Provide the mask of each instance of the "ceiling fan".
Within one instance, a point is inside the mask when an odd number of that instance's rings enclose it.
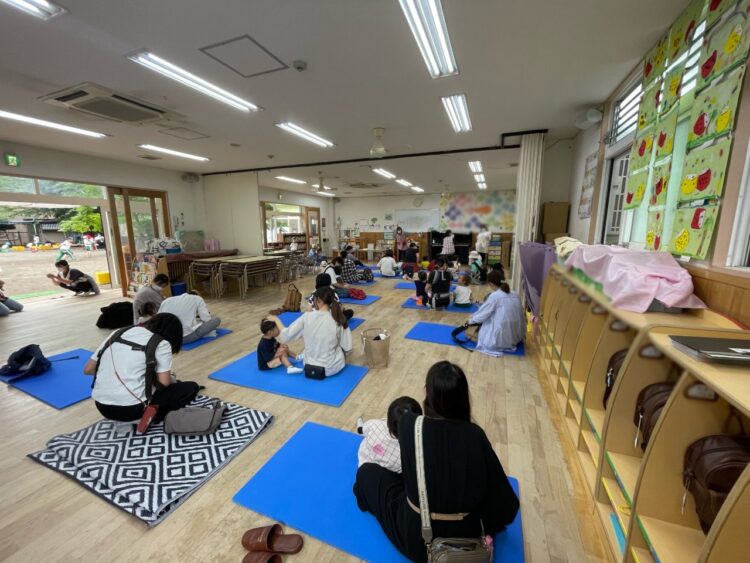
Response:
[[[375,140],[369,151],[370,156],[374,158],[382,158],[386,156],[388,152],[384,145],[382,141],[382,137],[384,136],[386,130],[382,127],[376,127],[372,129]]]

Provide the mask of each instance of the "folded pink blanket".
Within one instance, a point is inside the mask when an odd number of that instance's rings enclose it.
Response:
[[[591,278],[602,284],[604,293],[610,298],[613,305],[633,312],[645,312],[656,298],[669,307],[692,308],[706,308],[705,304],[693,294],[693,285],[690,273],[679,265],[671,255],[665,252],[636,251],[614,246],[598,245],[580,245],[566,261],[566,265],[578,268]]]

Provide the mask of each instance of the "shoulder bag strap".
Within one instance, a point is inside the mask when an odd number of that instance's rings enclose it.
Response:
[[[423,441],[423,430],[424,416],[420,416],[416,419],[414,431],[415,448],[417,479],[418,488],[422,538],[427,546],[432,542],[433,536],[426,487],[424,458]]]
[[[134,393],[124,382],[117,371],[111,346],[109,349],[112,363],[113,370],[117,379],[128,392],[132,396],[144,406],[144,408],[148,406],[148,402],[143,400]]]

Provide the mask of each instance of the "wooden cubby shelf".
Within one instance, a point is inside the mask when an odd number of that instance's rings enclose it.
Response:
[[[746,532],[750,516],[750,467],[746,469],[730,494],[707,535],[701,530],[692,497],[688,493],[684,509],[682,475],[685,449],[702,436],[720,433],[732,407],[741,413],[750,429],[750,374],[747,369],[702,362],[683,353],[673,345],[670,336],[680,334],[748,339],[750,349],[750,332],[741,330],[732,320],[708,310],[695,310],[678,314],[662,313],[636,313],[618,309],[600,292],[556,264],[549,271],[543,290],[537,338],[537,365],[546,377],[575,450],[576,456],[611,548],[611,560],[627,563],[687,563],[691,562],[722,563],[741,561],[750,553],[750,534]],[[676,385],[653,430],[646,446],[634,415],[639,392],[648,385],[668,381]],[[622,349],[627,352],[605,405],[606,376],[611,356]],[[684,390],[696,383],[703,383],[717,394],[716,402],[688,399]]]

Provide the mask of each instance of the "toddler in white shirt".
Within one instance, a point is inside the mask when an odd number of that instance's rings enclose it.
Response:
[[[360,416],[358,420],[357,431],[364,436],[358,452],[358,467],[366,463],[374,463],[396,473],[402,473],[399,441],[398,440],[398,422],[404,413],[411,412],[422,416],[423,412],[419,403],[411,397],[403,396],[394,400],[388,408],[387,419],[372,419],[364,422]]]

